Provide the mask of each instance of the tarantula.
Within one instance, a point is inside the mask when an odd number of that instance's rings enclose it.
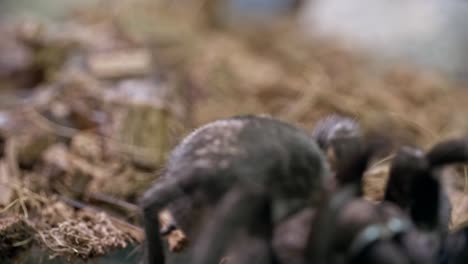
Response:
[[[301,209],[314,206],[323,187],[323,183],[329,172],[325,159],[317,145],[306,132],[289,124],[272,118],[250,115],[233,117],[212,122],[196,130],[186,137],[182,141],[171,153],[164,175],[142,196],[141,203],[146,240],[145,245],[145,261],[149,264],[163,264],[165,259],[157,216],[164,208],[174,206],[187,208],[194,222],[189,222],[175,216],[175,225],[184,222],[181,227],[192,239],[196,240],[193,259],[194,263],[201,264],[217,263],[240,231],[245,230],[249,241],[256,241],[255,254],[258,258],[258,263],[273,263],[274,257],[270,247],[274,224]],[[194,217],[197,213],[202,217]]]

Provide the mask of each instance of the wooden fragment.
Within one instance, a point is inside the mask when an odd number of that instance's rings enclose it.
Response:
[[[180,252],[187,247],[189,241],[187,236],[186,235],[182,230],[178,229],[173,229],[175,230],[170,231],[165,237],[167,241],[170,252]],[[160,224],[162,229],[167,228],[169,224],[170,226],[174,221],[170,212],[166,210],[162,211],[159,215],[159,220],[161,224]]]
[[[135,50],[127,50],[93,54],[89,57],[87,62],[90,72],[95,76],[99,78],[119,78],[135,76],[141,76],[150,73],[152,63],[151,54],[148,50],[142,49],[137,49]]]
[[[166,110],[149,105],[139,104],[132,104],[128,106],[128,110],[123,118],[119,131],[119,141],[132,148],[126,150],[129,155],[131,160],[137,165],[142,167],[155,169],[162,163],[168,148],[168,116]]]
[[[184,232],[178,229],[172,232],[167,236],[167,240],[169,245],[169,250],[172,252],[179,252],[183,250],[186,247],[188,243],[188,238],[186,237]]]

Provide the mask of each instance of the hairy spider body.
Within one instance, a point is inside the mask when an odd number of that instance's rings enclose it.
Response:
[[[252,235],[267,242],[271,241],[272,224],[300,209],[313,205],[321,191],[324,179],[328,174],[328,168],[321,152],[316,144],[304,131],[286,123],[272,118],[256,116],[239,116],[212,122],[196,130],[186,137],[182,141],[172,152],[164,174],[142,197],[141,204],[143,210],[146,239],[146,263],[164,264],[164,257],[157,218],[159,212],[173,203],[188,204],[189,211],[193,208],[202,208],[203,214],[208,211],[212,211],[208,224],[186,224],[187,232],[198,241],[194,258],[195,263],[204,264],[217,263],[227,246],[229,237],[242,228],[250,228],[264,226],[266,231]],[[176,225],[183,220],[174,215]]]

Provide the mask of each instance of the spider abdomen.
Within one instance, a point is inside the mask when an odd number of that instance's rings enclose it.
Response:
[[[316,144],[305,131],[281,121],[272,118],[255,116],[240,116],[216,121],[199,128],[184,138],[171,154],[164,177],[168,178],[190,178],[197,182],[193,188],[193,192],[185,189],[181,185],[181,191],[186,192],[191,197],[191,202],[208,206],[213,205],[235,184],[240,184],[247,188],[258,188],[267,192],[278,209],[278,217],[289,214],[295,208],[310,204],[321,191],[323,179],[327,174],[327,166],[321,151]]]

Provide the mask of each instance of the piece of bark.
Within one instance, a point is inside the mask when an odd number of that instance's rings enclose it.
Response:
[[[126,50],[106,52],[92,54],[88,57],[87,64],[90,71],[95,77],[107,79],[120,78],[135,76],[141,76],[149,73],[152,67],[152,60],[151,53],[145,49],[136,49],[134,50]]]
[[[119,135],[119,141],[123,143],[122,147],[126,148],[124,152],[128,153],[132,162],[141,167],[153,169],[157,168],[163,161],[168,148],[168,113],[163,109],[154,107],[149,105],[139,104],[132,104],[128,106],[128,110],[123,118],[122,122],[118,131]]]
[[[107,90],[104,96],[106,102],[116,107],[115,108],[114,122],[111,137],[113,140],[111,147],[116,147],[119,153],[126,154],[133,163],[140,168],[153,170],[159,167],[165,156],[168,151],[169,139],[169,127],[179,122],[168,107],[177,96],[171,86],[164,82],[154,77],[147,78],[132,79],[119,82],[115,87]]]
[[[170,252],[180,252],[187,247],[189,242],[188,238],[185,233],[181,230],[177,228],[171,230],[170,226],[174,224],[174,220],[170,212],[164,209],[159,215],[159,219],[161,230],[170,230],[165,236],[168,246]]]
[[[168,246],[170,252],[180,252],[185,249],[188,245],[189,241],[188,238],[185,233],[181,230],[177,228],[175,228],[165,235],[165,239],[167,240]],[[161,228],[161,230],[165,230],[163,229],[169,230],[169,228],[174,222],[173,218],[170,212],[166,210],[163,210],[159,215],[159,220]]]
[[[173,231],[167,236],[168,245],[171,252],[179,252],[183,250],[188,244],[188,239],[183,231],[179,229],[177,229]]]

